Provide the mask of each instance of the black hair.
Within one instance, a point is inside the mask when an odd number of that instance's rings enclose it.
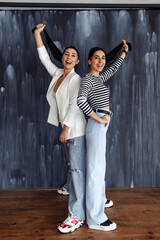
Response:
[[[123,46],[123,43],[122,43],[118,45],[112,50],[108,53],[106,54],[105,50],[102,48],[98,47],[94,47],[90,49],[88,56],[88,61],[90,58],[90,61],[95,52],[101,50],[105,53],[106,61],[106,66],[110,66],[120,54],[122,50]],[[132,46],[128,41],[127,44],[130,52],[132,50]]]
[[[96,51],[100,51],[100,50],[104,52],[104,53],[106,57],[106,53],[103,48],[97,47],[93,47],[95,48],[91,48],[88,55],[88,61],[90,58],[90,61],[92,57]]]
[[[63,55],[65,51],[70,48],[74,49],[77,53],[77,54],[79,60],[79,52],[77,48],[71,45],[71,46],[66,47],[63,52]]]
[[[63,50],[63,54],[59,49],[54,43],[51,39],[46,30],[44,28],[43,30],[47,44],[54,58],[61,63],[62,63],[62,57],[64,52],[69,48],[73,48],[77,53],[78,58],[79,60],[79,52],[77,48],[73,46],[66,47],[64,51]],[[37,29],[36,28],[35,26],[32,30],[32,33],[35,33],[33,32]]]
[[[108,53],[106,55],[106,52],[102,49],[104,48],[96,47],[92,48],[89,53],[88,58],[89,60],[92,57],[95,51],[101,50],[105,53],[106,57],[106,66],[110,66],[120,54],[121,51],[123,47],[123,43],[121,43]],[[43,31],[45,35],[46,41],[51,52],[54,58],[58,61],[62,63],[62,57],[64,52],[62,53],[54,43],[49,36],[45,29]],[[79,58],[79,53],[77,49],[73,46],[69,46],[71,47],[67,47],[64,51],[69,48],[72,48],[77,52],[78,56],[78,60]],[[128,48],[129,46],[129,51],[133,50],[132,49],[132,45],[128,42],[127,41]],[[32,29],[33,34],[36,28],[36,27]]]

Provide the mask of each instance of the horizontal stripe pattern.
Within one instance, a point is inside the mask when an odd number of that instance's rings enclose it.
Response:
[[[112,65],[101,74],[97,77],[95,75],[89,74],[85,75],[82,79],[81,85],[78,96],[77,103],[80,108],[86,115],[90,115],[93,111],[93,109],[102,108],[108,106],[109,106],[109,104],[110,92],[108,87],[103,84],[113,75],[118,70],[121,65],[123,61],[123,60],[120,56]]]

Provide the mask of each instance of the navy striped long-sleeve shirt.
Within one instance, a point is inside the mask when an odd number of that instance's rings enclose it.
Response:
[[[102,108],[108,106],[109,106],[109,100],[110,92],[108,87],[103,84],[118,70],[121,65],[123,61],[123,58],[119,57],[118,57],[116,61],[107,69],[101,74],[98,77],[89,73],[85,75],[82,79],[81,85],[79,91],[78,97],[77,99],[77,103],[80,108],[85,114],[89,116],[93,111],[93,109]]]

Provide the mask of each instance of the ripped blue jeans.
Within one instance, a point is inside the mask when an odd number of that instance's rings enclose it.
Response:
[[[86,189],[85,191],[86,179],[86,143],[85,136],[82,136],[78,137],[67,140],[68,153],[69,165],[69,172],[70,176],[69,181],[69,195],[68,208],[68,212],[78,219],[84,220],[85,218],[85,195]]]

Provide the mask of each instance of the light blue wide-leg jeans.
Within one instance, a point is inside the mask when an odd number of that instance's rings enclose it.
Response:
[[[105,124],[101,124],[91,118],[89,118],[86,129],[86,136],[87,152],[86,167],[87,171],[86,176],[86,202],[87,224],[89,225],[93,225],[100,224],[106,221],[108,218],[104,212],[105,187],[105,182],[106,160],[106,155],[105,157],[106,149],[106,133],[108,129],[110,121],[110,116],[108,116],[108,124],[105,128]],[[100,117],[104,116],[106,114],[97,112],[96,114]]]
[[[69,173],[71,174],[70,181],[71,181],[69,185],[70,185],[69,194],[68,211],[69,213],[80,220],[84,220],[85,218],[85,206],[86,186],[86,141],[85,136],[80,136],[82,137],[78,137],[68,140],[67,143],[69,150],[69,156],[70,166]]]

